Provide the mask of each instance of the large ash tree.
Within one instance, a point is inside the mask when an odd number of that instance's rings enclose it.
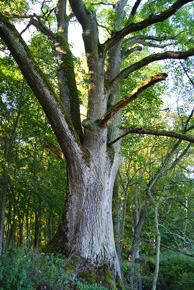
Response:
[[[41,14],[26,14],[1,11],[0,18],[0,36],[16,61],[29,85],[42,106],[56,136],[67,165],[67,178],[66,201],[60,225],[55,236],[46,249],[59,252],[71,257],[75,257],[77,268],[73,271],[78,274],[85,261],[97,271],[106,265],[116,279],[120,271],[114,241],[112,214],[112,197],[115,180],[118,170],[122,162],[120,147],[123,136],[130,133],[145,133],[171,136],[193,142],[193,138],[185,135],[172,133],[139,129],[121,129],[122,109],[137,98],[139,94],[156,83],[166,79],[167,75],[165,71],[153,76],[151,70],[149,79],[142,79],[142,83],[135,88],[126,96],[121,96],[120,89],[120,83],[135,72],[154,62],[167,59],[186,59],[194,55],[194,50],[191,37],[188,33],[189,18],[184,15],[192,15],[194,9],[193,0],[161,1],[129,1],[125,0],[115,1],[95,1],[69,0],[70,8],[66,0],[59,0],[56,7],[51,7],[52,1],[42,1]],[[49,82],[35,61],[30,50],[12,23],[18,18],[29,21],[27,28],[33,25],[52,42],[58,64],[58,90]],[[68,27],[70,19],[77,19],[81,26],[89,77],[88,92],[87,118],[81,123],[78,93],[74,69],[74,64],[70,46],[68,42]],[[48,25],[48,20],[52,17],[52,25]],[[141,54],[143,48],[145,53]]]

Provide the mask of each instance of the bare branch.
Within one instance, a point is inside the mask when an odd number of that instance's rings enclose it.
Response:
[[[154,43],[141,40],[141,41],[138,42],[143,46],[148,47],[162,48],[161,49],[166,47],[172,45],[172,43],[165,44],[161,45],[162,44],[156,44]]]
[[[153,54],[144,58],[138,62],[135,63],[124,69],[107,85],[106,89],[106,93],[107,93],[113,90],[115,86],[119,83],[124,79],[128,77],[129,74],[155,61],[163,60],[168,59],[186,59],[189,57],[194,55],[194,49],[190,49],[190,50],[183,52],[179,52],[169,51],[162,53]]]
[[[30,19],[34,17],[43,18],[45,17],[43,16],[38,16],[35,14],[25,15],[21,15],[12,14],[12,15],[7,17],[10,19]]]
[[[142,45],[143,46],[156,47],[160,48],[164,48],[167,46],[172,44],[172,42],[170,43],[166,43],[166,41],[171,40],[176,40],[177,38],[182,32],[174,36],[165,36],[161,37],[149,35],[139,35],[126,39],[124,43],[124,46],[122,54],[125,56],[127,53],[129,47],[131,47],[137,44],[138,43]],[[128,56],[129,55],[126,55],[126,56],[124,59]]]
[[[44,34],[51,40],[53,41],[54,35],[41,21],[41,19],[45,19],[46,16],[44,15],[40,16],[35,14],[35,13],[32,15],[14,15],[14,14],[8,19],[15,19],[13,18],[22,19],[30,19],[29,23],[28,24],[24,30],[20,33],[22,34],[32,25],[33,25],[40,31]],[[53,9],[49,12],[48,16],[52,13]]]
[[[134,5],[130,14],[133,18],[134,17],[139,6],[141,2],[141,0],[136,0],[135,4]]]
[[[194,129],[194,125],[191,125],[188,129],[184,130],[187,132],[193,129]]]
[[[108,145],[111,145],[116,142],[121,138],[122,138],[128,134],[132,133],[141,134],[151,135],[160,136],[164,136],[169,137],[176,138],[180,140],[184,140],[189,142],[194,143],[194,137],[188,136],[184,134],[176,133],[171,131],[161,130],[150,129],[138,128],[127,128],[123,129],[123,134],[114,140],[109,143]]]
[[[181,61],[180,62],[180,63],[187,77],[193,86],[194,88],[194,82],[189,75],[188,72]]]
[[[184,150],[185,151],[181,152],[181,154],[174,160],[172,165],[170,166],[169,171],[175,167],[181,159],[183,157],[187,154],[188,151],[191,146],[191,141]]]
[[[10,19],[30,19],[34,17],[36,17],[38,19],[45,19],[51,15],[51,14],[55,9],[55,7],[50,10],[48,10],[44,13],[42,14],[44,15],[37,15],[34,13],[35,14],[23,15],[12,14],[7,17]]]
[[[114,7],[115,4],[107,3],[103,2],[99,2],[97,3],[91,3],[93,6],[98,5],[112,6]]]
[[[183,133],[187,133],[186,132],[191,130],[192,128],[192,126],[188,128],[187,127],[187,126],[189,123],[194,113],[194,106],[190,114],[185,123],[184,130],[183,128]]]
[[[49,141],[45,140],[44,143],[44,145],[48,148],[56,155],[61,159],[65,161],[66,161],[66,159],[63,153],[56,147],[51,143]]]
[[[136,99],[139,94],[151,86],[152,86],[156,83],[166,79],[167,75],[166,73],[162,73],[154,76],[149,77],[147,80],[142,83],[134,90],[127,96],[110,109],[110,110],[103,115],[99,122],[99,126],[102,127],[104,127],[111,118],[120,110],[131,102]]]
[[[190,257],[194,257],[194,254],[189,254],[181,250],[173,248],[163,244],[160,244],[161,246],[167,249],[172,251],[177,252]],[[142,241],[148,242],[151,243],[155,244],[157,243],[151,240],[146,239],[142,239]]]
[[[31,25],[29,22],[26,27],[22,30],[20,34],[22,35]]]
[[[142,47],[140,46],[135,46],[137,47],[131,48],[131,49],[126,51],[122,58],[123,61],[125,59],[134,52],[137,51],[141,51],[142,49]]]

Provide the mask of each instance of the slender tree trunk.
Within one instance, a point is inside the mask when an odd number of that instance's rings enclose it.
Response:
[[[38,204],[38,208],[36,212],[35,213],[35,228],[34,243],[34,248],[37,249],[39,248],[40,239],[41,227],[41,201],[39,200]]]
[[[189,201],[188,197],[186,197],[185,204],[185,219],[184,232],[185,236],[187,231],[188,217],[188,213],[189,205]]]
[[[137,253],[139,249],[140,237],[143,226],[145,222],[147,211],[148,206],[147,201],[147,194],[145,197],[144,204],[141,209],[139,216],[139,220],[136,226],[135,227],[133,238],[133,242],[131,250],[131,260],[130,258],[131,263],[130,278],[131,285],[133,288],[134,280],[135,260],[137,256]]]
[[[159,273],[159,269],[160,255],[160,249],[161,235],[159,230],[158,217],[158,207],[159,203],[157,203],[157,205],[156,203],[154,207],[155,213],[155,224],[157,236],[156,243],[156,262],[154,275],[152,285],[152,290],[156,290],[157,286],[157,282]]]
[[[27,201],[26,216],[26,229],[27,241],[28,247],[29,245],[29,212],[30,198],[28,198]]]
[[[0,219],[0,257],[2,254],[3,239],[4,225],[5,217],[6,201],[7,190],[8,182],[8,176],[7,172],[5,172],[4,177],[2,191],[2,200],[1,204]]]
[[[19,198],[17,199],[16,200],[16,196],[14,192],[14,189],[11,185],[10,190],[11,194],[12,193],[13,198],[14,206],[16,210],[18,219],[19,227],[19,241],[17,243],[19,246],[22,245],[23,241],[23,223],[22,216],[20,212],[20,209],[18,205]]]
[[[114,233],[116,248],[117,253],[120,265],[121,270],[122,272],[122,261],[121,244],[121,229],[122,223],[121,225],[120,207],[119,192],[119,188],[117,180],[115,180],[113,192],[113,217]]]
[[[52,226],[53,219],[53,215],[52,210],[50,210],[48,223],[49,231],[49,240],[50,242],[53,236],[53,224]]]

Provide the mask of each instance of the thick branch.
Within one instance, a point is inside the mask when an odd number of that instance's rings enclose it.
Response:
[[[115,86],[119,83],[124,79],[128,77],[129,74],[140,69],[141,68],[155,61],[163,60],[168,59],[186,59],[189,57],[194,55],[194,49],[190,49],[190,50],[183,52],[177,52],[169,51],[162,53],[153,54],[144,58],[138,62],[126,68],[119,73],[109,84],[106,88],[106,93],[107,93],[113,90]]]
[[[99,122],[99,126],[102,127],[104,127],[111,118],[120,110],[131,102],[136,99],[138,95],[151,86],[152,86],[156,83],[166,79],[167,75],[166,73],[162,73],[154,76],[149,77],[147,80],[142,83],[134,90],[127,96],[119,102],[116,105],[103,115]]]
[[[59,84],[60,92],[60,97],[61,101],[67,112],[76,130],[79,134],[80,140],[83,140],[80,116],[79,103],[74,71],[73,60],[72,54],[69,48],[67,41],[68,22],[69,18],[66,14],[66,2],[62,0],[57,3],[56,12],[58,24],[58,34],[54,35],[41,21],[39,16],[32,15],[28,26],[32,24],[40,31],[48,37],[54,44],[54,48],[56,52],[58,59],[59,66],[58,73]],[[38,20],[34,19],[35,16]]]
[[[80,23],[84,31],[85,30],[88,28],[88,27],[90,23],[88,15],[84,4],[82,0],[69,0],[69,2],[74,13],[76,17]]]
[[[59,32],[64,31],[64,32],[67,38],[67,33],[68,21],[65,19],[67,19],[66,10],[66,5],[67,5],[66,1],[62,0],[59,0],[55,10],[55,13],[57,17],[58,31]]]
[[[37,19],[44,18],[46,17],[44,15],[40,16],[39,16],[35,14],[25,15],[20,15],[12,14],[7,18],[12,19],[30,19],[34,17],[39,18]]]
[[[80,111],[78,93],[77,87],[76,85],[74,69],[73,58],[69,45],[68,40],[68,33],[69,17],[66,12],[66,1],[62,0],[59,0],[56,9],[57,22],[58,26],[58,30],[54,40],[54,48],[57,56],[59,67],[57,71],[59,88],[60,88],[60,99],[74,126],[79,135],[81,141],[83,140],[83,136],[80,117]]]
[[[194,1],[192,0],[177,0],[172,6],[163,12],[157,15],[151,15],[146,19],[140,22],[136,23],[132,23],[127,26],[120,31],[116,33],[116,35],[112,38],[107,40],[104,44],[105,51],[107,51],[111,47],[117,43],[127,35],[133,32],[139,31],[153,24],[157,23],[162,22],[174,14],[178,10],[186,4]]]
[[[161,130],[150,129],[138,128],[127,128],[123,129],[123,134],[119,136],[119,137],[109,143],[108,145],[111,145],[128,134],[132,133],[141,134],[151,135],[160,136],[164,136],[169,137],[176,138],[180,140],[184,140],[189,142],[194,143],[194,137],[188,136],[183,134],[177,133],[171,131]]]
[[[45,140],[44,143],[44,145],[48,148],[56,155],[61,159],[65,161],[66,161],[66,159],[63,153],[56,147],[51,143],[49,141]]]
[[[99,119],[101,115],[105,112],[106,104],[106,100],[103,95],[103,91],[104,87],[103,85],[104,81],[104,64],[103,59],[99,51],[99,43],[98,26],[96,20],[95,14],[91,11],[87,11],[82,0],[69,0],[70,4],[75,15],[82,26],[83,31],[83,35],[82,33],[85,48],[85,52],[87,60],[88,70],[89,83],[88,88],[88,104],[87,117],[90,119]]]
[[[81,149],[81,145],[78,140],[78,136],[71,121],[54,91],[51,85],[33,58],[30,51],[20,35],[12,24],[10,24],[7,18],[5,18],[0,12],[0,37],[5,43],[15,59],[21,71],[35,95],[37,97],[45,112],[47,117],[49,120],[57,138],[62,150],[68,160],[73,159],[77,162],[83,162],[83,157],[84,153]]]

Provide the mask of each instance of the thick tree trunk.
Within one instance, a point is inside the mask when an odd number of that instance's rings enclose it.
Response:
[[[76,257],[76,268],[74,273],[75,277],[79,277],[83,265],[83,261],[87,260],[87,264],[99,273],[98,269],[107,265],[115,280],[120,271],[119,264],[116,252],[113,233],[112,210],[112,195],[114,182],[117,171],[120,164],[120,158],[112,156],[100,148],[95,155],[93,154],[87,164],[83,164],[83,168],[71,166],[67,163],[68,173],[68,179],[67,186],[66,201],[61,223],[56,234],[45,250],[49,251],[53,250],[64,254],[70,258]],[[100,279],[105,286],[111,287],[107,281],[103,281],[104,273]]]

